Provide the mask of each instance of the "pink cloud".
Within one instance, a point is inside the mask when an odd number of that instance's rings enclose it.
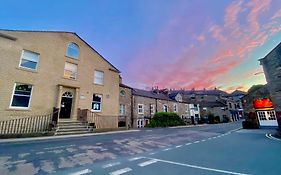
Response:
[[[136,82],[150,86],[155,86],[171,88],[208,88],[215,87],[219,80],[226,80],[220,81],[225,83],[232,80],[224,76],[230,71],[245,61],[247,54],[265,43],[269,37],[281,30],[279,23],[272,21],[267,21],[260,25],[259,20],[259,16],[269,9],[271,0],[265,0],[263,1],[235,1],[226,8],[224,16],[224,23],[220,25],[210,21],[211,25],[206,26],[203,33],[197,34],[186,32],[190,25],[182,16],[175,16],[161,32],[156,39],[152,42],[150,46],[142,49],[128,65],[129,81],[132,85]],[[195,44],[187,40],[191,36],[195,36],[196,41],[205,41]],[[247,23],[243,24],[240,22],[242,14],[247,16]],[[245,90],[240,84],[235,87]],[[185,37],[187,41],[177,42]],[[217,42],[214,45],[214,38]],[[243,78],[247,78],[246,74]]]

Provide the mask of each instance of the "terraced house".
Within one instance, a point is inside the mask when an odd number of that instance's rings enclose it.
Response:
[[[119,70],[110,63],[85,41],[75,33],[71,32],[41,31],[22,31],[0,30],[0,62],[1,66],[0,71],[0,120],[8,120],[30,116],[38,116],[52,113],[54,108],[59,109],[58,120],[67,119],[72,121],[83,120],[96,120],[96,116],[105,117],[112,117],[104,123],[100,123],[102,127],[118,127],[119,101]]]

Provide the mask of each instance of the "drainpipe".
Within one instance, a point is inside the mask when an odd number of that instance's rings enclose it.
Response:
[[[134,113],[133,112],[134,108],[133,95],[133,91],[131,88],[131,117],[130,115],[131,119],[131,123],[130,121],[131,127],[133,127]]]

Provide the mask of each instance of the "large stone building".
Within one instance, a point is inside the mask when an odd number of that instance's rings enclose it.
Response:
[[[263,58],[259,60],[261,65],[263,66],[263,68],[267,83],[267,87],[269,91],[270,95],[272,101],[277,114],[277,117],[280,123],[279,122],[279,127],[281,127],[280,125],[281,121],[281,43],[278,44],[278,45]]]
[[[0,120],[6,120],[19,117],[40,115],[52,113],[54,107],[60,109],[59,118],[78,120],[78,109],[86,109],[100,116],[119,116],[119,70],[110,63],[85,41],[75,33],[70,32],[30,31],[22,31],[0,30],[0,62],[1,66],[0,71]],[[115,120],[111,126],[117,126],[117,120]]]

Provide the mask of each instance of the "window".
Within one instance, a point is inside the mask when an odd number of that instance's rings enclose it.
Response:
[[[163,112],[168,112],[168,107],[165,103],[163,106]]]
[[[64,78],[72,79],[76,80],[77,76],[77,66],[78,68],[77,64],[73,64],[68,62],[65,62],[64,74]]]
[[[198,105],[196,104],[192,105],[194,106],[194,111],[198,111]]]
[[[140,128],[144,127],[144,119],[137,119],[137,128]]]
[[[120,115],[125,115],[125,105],[124,104],[120,104],[120,112],[119,110]]]
[[[174,112],[178,112],[178,109],[177,104],[174,104]]]
[[[155,112],[155,106],[152,104],[150,104],[150,114],[154,114]]]
[[[103,85],[104,83],[104,72],[100,71],[95,71],[94,76],[94,83],[99,85]]]
[[[120,92],[120,96],[125,96],[126,94],[125,90],[121,90]]]
[[[19,83],[16,83],[15,85],[13,94],[12,99],[10,106],[10,107],[17,108],[29,108],[31,99],[32,89],[32,85],[23,84]]]
[[[232,108],[232,104],[230,102],[229,104],[229,108],[231,109]]]
[[[76,59],[78,59],[79,55],[79,51],[80,53],[78,45],[74,43],[70,43],[67,48],[67,53],[65,54],[69,57]]]
[[[138,104],[138,114],[144,114],[144,105],[142,104]]]
[[[92,110],[95,112],[101,112],[102,106],[102,95],[100,95],[94,94],[93,97],[92,106]]]
[[[186,109],[186,113],[190,112],[189,111],[189,105],[187,104],[185,104]]]
[[[19,67],[25,68],[33,70],[37,70],[39,58],[39,54],[29,51],[25,50],[23,50],[21,58]]]

